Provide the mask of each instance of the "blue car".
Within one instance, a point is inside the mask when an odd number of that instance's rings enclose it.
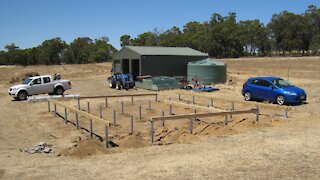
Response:
[[[282,79],[278,77],[254,77],[256,78],[251,78],[246,81],[243,85],[242,94],[243,95],[245,100],[248,101],[255,99],[269,100],[273,102],[275,102],[280,105],[287,104],[301,103],[307,99],[307,96],[304,90],[300,88],[293,85],[287,81]]]

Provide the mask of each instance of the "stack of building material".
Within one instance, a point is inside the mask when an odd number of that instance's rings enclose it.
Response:
[[[174,89],[181,88],[182,85],[181,84],[177,79],[173,77],[163,76],[155,76],[155,77],[144,79],[140,82],[136,82],[136,87],[139,88],[151,90],[157,91],[170,89]]]

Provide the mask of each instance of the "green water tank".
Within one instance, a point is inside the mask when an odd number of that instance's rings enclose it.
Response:
[[[192,79],[196,77],[198,79],[199,83],[207,85],[222,83],[225,83],[227,79],[227,71],[226,64],[222,62],[216,61],[208,58],[203,60],[191,62],[188,63],[187,73],[187,77],[188,81],[192,84]]]

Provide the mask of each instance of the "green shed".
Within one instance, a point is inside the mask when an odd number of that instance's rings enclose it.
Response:
[[[156,76],[187,76],[187,66],[188,62],[197,61],[208,57],[208,55],[199,51],[186,47],[158,47],[136,46],[125,46],[113,56],[113,70],[117,73],[131,73],[134,77],[139,76],[147,75]]]
[[[188,74],[187,78],[189,82],[192,82],[192,78],[197,77],[199,83],[207,85],[222,83],[226,83],[227,75],[226,64],[222,62],[212,60],[212,59],[207,58],[199,61],[191,62],[188,63]]]

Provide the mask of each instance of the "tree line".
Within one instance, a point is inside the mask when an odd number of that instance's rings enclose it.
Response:
[[[311,4],[303,14],[297,14],[286,11],[273,15],[269,23],[265,25],[258,20],[248,20],[236,22],[236,13],[230,12],[227,17],[216,13],[212,15],[210,20],[202,23],[194,21],[189,22],[184,25],[182,30],[176,26],[162,32],[155,30],[139,34],[136,38],[132,38],[127,34],[121,36],[120,39],[121,46],[131,45],[140,46],[189,47],[204,52],[208,53],[210,57],[223,58],[231,57],[252,56],[294,55],[320,55],[320,9]],[[0,65],[11,65],[15,64],[22,65],[29,65],[44,64],[48,65],[55,64],[77,64],[108,61],[112,59],[112,55],[118,51],[109,42],[107,37],[93,40],[88,37],[80,37],[68,44],[60,38],[54,38],[49,40],[45,40],[42,44],[36,47],[27,49],[21,49],[13,43],[5,46],[6,51],[0,51]]]
[[[137,35],[137,38],[132,38],[127,34],[121,36],[120,40],[121,46],[129,45],[140,46],[156,46],[177,47],[175,46],[190,47],[208,53],[210,57],[225,58],[230,57],[253,56],[291,55],[320,55],[320,9],[314,5],[310,5],[306,11],[302,14],[297,14],[286,11],[273,15],[270,22],[266,25],[257,20],[236,21],[236,13],[229,13],[229,15],[224,17],[219,14],[214,13],[209,21],[201,23],[193,21],[184,25],[182,31],[179,27],[173,26],[172,28],[160,33],[157,29]]]
[[[79,37],[69,44],[68,44],[59,37],[48,40],[46,40],[39,46],[27,49],[21,49],[13,43],[5,46],[6,51],[0,51],[0,65],[24,65],[22,66],[30,65],[45,64],[43,65],[62,64],[80,64],[98,62],[103,62],[111,60],[114,53],[118,50],[108,43],[109,39],[106,37],[101,37],[103,38],[93,40],[88,37]]]

